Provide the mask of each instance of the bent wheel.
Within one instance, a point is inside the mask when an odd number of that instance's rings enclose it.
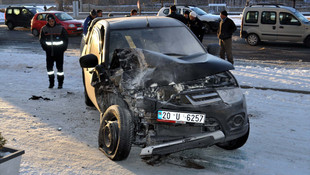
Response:
[[[259,42],[260,41],[259,37],[255,34],[249,34],[246,39],[247,43],[252,46],[256,46]]]
[[[133,134],[133,126],[131,117],[130,113],[126,108],[122,108],[117,105],[111,105],[106,111],[103,115],[100,125],[99,134],[98,140],[99,148],[104,154],[112,160],[123,160],[127,158],[130,152]]]

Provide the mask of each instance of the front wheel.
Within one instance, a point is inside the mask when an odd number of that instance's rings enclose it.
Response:
[[[239,148],[243,146],[246,142],[248,138],[250,130],[250,124],[247,132],[244,136],[243,136],[233,140],[227,142],[215,144],[219,147],[227,150],[234,150]]]
[[[129,111],[125,107],[121,107],[117,105],[111,105],[106,111],[103,115],[100,124],[99,135],[98,140],[99,148],[106,156],[112,160],[123,160],[127,158],[130,152],[133,134],[133,125],[131,115]]]
[[[260,41],[259,37],[255,34],[249,34],[246,39],[247,43],[252,46],[256,46],[259,42]]]

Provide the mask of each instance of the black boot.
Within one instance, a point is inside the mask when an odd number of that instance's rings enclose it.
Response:
[[[64,76],[57,75],[58,85],[58,89],[62,89],[63,86]]]
[[[55,75],[48,75],[49,79],[49,87],[47,88],[53,88],[54,86],[54,81]]]

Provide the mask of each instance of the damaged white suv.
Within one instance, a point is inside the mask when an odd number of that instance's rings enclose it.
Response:
[[[145,17],[139,17],[100,19],[95,19],[91,25],[82,48],[82,55],[80,59],[80,64],[83,70],[83,79],[85,90],[85,100],[87,105],[94,105],[100,112],[100,127],[98,141],[100,150],[108,157],[113,160],[124,160],[129,154],[132,144],[143,147],[140,156],[149,157],[156,155],[163,155],[187,149],[207,147],[214,145],[230,150],[239,148],[246,143],[249,133],[249,120],[247,114],[245,99],[236,80],[229,70],[235,69],[230,63],[208,53],[203,46],[184,24],[174,19],[165,17]]]

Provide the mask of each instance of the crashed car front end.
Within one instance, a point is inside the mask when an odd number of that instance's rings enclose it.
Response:
[[[179,151],[194,148],[211,146],[215,144],[226,142],[239,138],[246,134],[249,128],[246,107],[245,99],[236,80],[229,70],[233,69],[232,65],[209,54],[199,54],[187,57],[181,59],[172,57],[155,52],[139,49],[123,49],[115,51],[111,66],[111,79],[131,111],[136,118],[135,129],[137,133],[135,139],[135,144],[145,147],[141,152],[141,156],[146,156],[155,154],[160,155]]]

